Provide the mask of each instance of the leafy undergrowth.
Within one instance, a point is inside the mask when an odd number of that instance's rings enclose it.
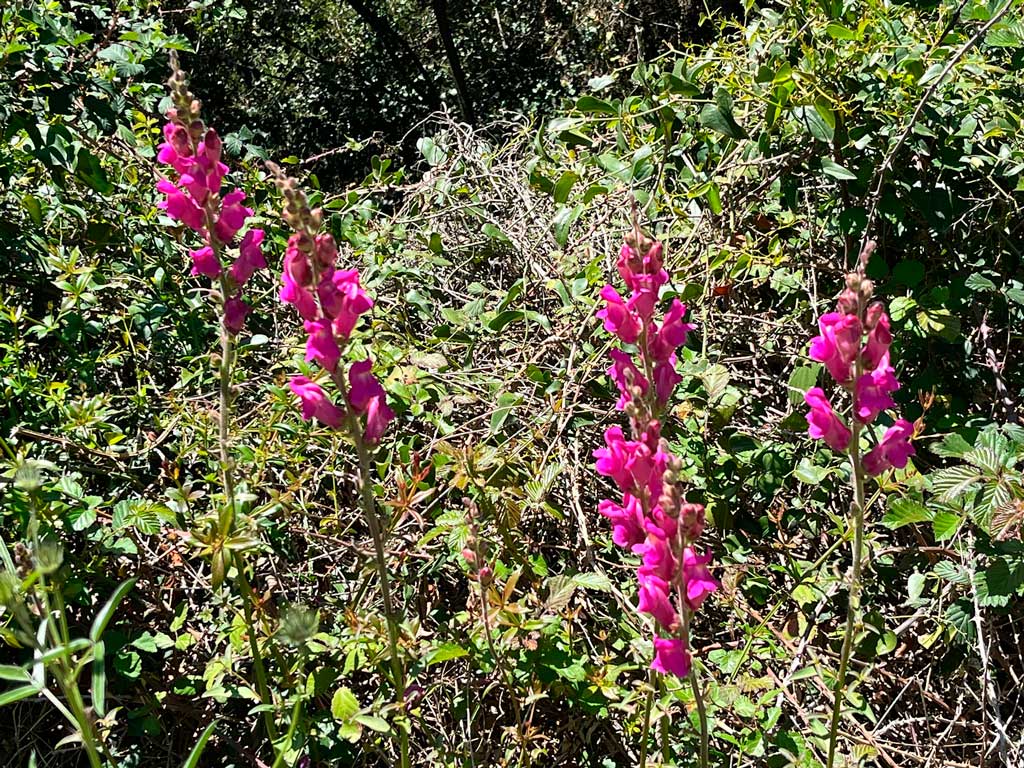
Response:
[[[678,365],[683,381],[666,432],[694,499],[706,504],[721,590],[704,606],[693,641],[708,687],[714,765],[816,766],[822,763],[845,613],[849,562],[848,469],[806,440],[802,393],[820,377],[805,348],[816,318],[830,306],[866,230],[882,233],[867,271],[890,306],[903,383],[898,406],[926,426],[915,460],[872,494],[864,604],[841,732],[849,765],[992,765],[1021,758],[1021,612],[1024,431],[1017,427],[1024,289],[1019,247],[1023,158],[1019,116],[1024,31],[1016,10],[971,42],[1002,4],[751,9],[744,26],[724,28],[716,44],[602,76],[556,120],[474,131],[441,116],[423,132],[421,166],[403,170],[380,158],[361,185],[313,193],[350,262],[376,298],[370,333],[348,353],[353,361],[372,351],[397,417],[376,455],[377,496],[391,513],[386,552],[400,612],[415,765],[510,765],[522,762],[514,711],[526,720],[525,746],[535,765],[637,765],[650,689],[647,618],[637,613],[631,559],[615,547],[596,505],[605,492],[590,458],[615,414],[595,296],[611,275],[632,197],[666,247],[671,293],[688,304],[696,327]],[[137,579],[105,633],[106,706],[100,729],[125,765],[180,764],[208,723],[217,722],[202,765],[255,765],[263,753],[249,642],[239,598],[211,585],[211,572],[187,539],[218,491],[214,318],[187,267],[187,245],[159,224],[152,189],[164,49],[184,46],[142,17],[92,25],[39,8],[3,11],[10,95],[2,150],[5,281],[2,291],[3,554],[16,569],[36,525],[63,544],[64,590],[73,625],[85,628],[123,578]],[[258,638],[278,702],[307,697],[287,763],[394,765],[392,732],[404,720],[383,681],[389,652],[369,537],[357,508],[353,454],[331,431],[300,421],[285,382],[302,363],[302,340],[267,274],[254,278],[255,311],[240,342],[236,435],[243,516],[252,538]],[[83,764],[74,744],[53,749],[68,728],[43,698],[26,698],[0,710],[0,751],[16,766]],[[647,761],[693,765],[696,735],[691,689],[670,678],[655,678]],[[276,222],[277,196],[257,165],[242,170],[277,270],[287,234]],[[473,522],[492,560],[493,579],[481,595],[462,555]],[[28,662],[8,611],[0,615],[4,663]],[[299,655],[288,639],[310,629],[293,603],[319,612],[318,627]]]

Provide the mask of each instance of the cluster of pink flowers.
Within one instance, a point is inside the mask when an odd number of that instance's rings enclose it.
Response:
[[[597,472],[612,479],[623,494],[622,501],[602,500],[598,511],[612,522],[614,543],[641,556],[639,571],[639,610],[653,617],[660,630],[654,639],[653,669],[685,678],[690,672],[689,617],[718,586],[707,566],[712,556],[695,548],[705,522],[704,506],[684,502],[679,482],[680,463],[661,436],[661,423],[657,417],[681,378],[676,371],[676,352],[693,326],[685,322],[686,306],[675,300],[659,322],[655,317],[661,288],[669,279],[662,262],[662,245],[635,232],[628,235],[619,255],[618,270],[631,295],[626,300],[609,284],[600,292],[605,305],[597,314],[604,322],[604,327],[626,345],[636,346],[633,354],[622,348],[611,350],[612,365],[607,371],[621,393],[616,407],[629,415],[631,434],[628,438],[620,426],[609,427],[604,434],[606,446],[594,451]]]
[[[307,361],[315,361],[328,373],[353,416],[365,422],[361,437],[368,443],[377,443],[395,414],[387,405],[385,391],[372,372],[372,360],[368,358],[351,364],[348,369],[347,383],[339,367],[343,351],[360,317],[372,308],[374,302],[361,286],[358,269],[340,270],[336,268],[338,248],[331,234],[321,233],[322,215],[320,210],[310,210],[304,193],[276,166],[270,165],[275,181],[285,197],[284,218],[295,230],[289,239],[283,264],[281,300],[294,306],[304,322]],[[304,376],[294,376],[289,386],[301,403],[303,419],[315,419],[332,428],[342,428],[347,411],[332,402],[320,386]]]
[[[231,334],[239,333],[251,308],[241,298],[242,288],[257,270],[267,267],[262,251],[263,229],[248,229],[238,242],[238,256],[224,272],[224,250],[233,244],[253,211],[243,205],[246,193],[236,188],[221,197],[222,182],[229,169],[222,161],[222,142],[214,129],[205,127],[200,117],[200,104],[188,90],[184,72],[178,67],[176,58],[172,56],[171,92],[174,105],[167,113],[168,121],[163,128],[164,142],[159,146],[157,160],[176,171],[177,179],[159,179],[156,189],[165,197],[158,205],[169,216],[196,232],[204,242],[203,246],[190,252],[193,274],[220,281],[223,292],[223,324]]]
[[[848,275],[847,286],[838,299],[837,311],[822,315],[819,321],[820,335],[812,338],[809,357],[824,364],[835,381],[853,395],[853,416],[859,425],[871,424],[881,412],[896,407],[890,394],[900,388],[890,361],[891,328],[889,318],[881,301],[869,302],[874,286],[858,272]],[[809,435],[815,439],[822,439],[836,451],[847,452],[855,435],[834,409],[821,387],[813,387],[805,393],[804,399],[810,410],[807,416]],[[901,418],[887,429],[879,443],[863,457],[863,466],[868,473],[876,476],[893,467],[903,468],[915,451],[910,442],[914,431],[913,423]]]

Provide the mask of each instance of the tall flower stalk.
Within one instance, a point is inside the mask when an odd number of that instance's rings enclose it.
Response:
[[[237,488],[231,442],[235,340],[251,310],[242,298],[243,288],[257,270],[267,267],[262,252],[264,230],[244,227],[253,210],[244,206],[245,192],[236,188],[222,195],[223,179],[230,169],[222,160],[222,143],[216,131],[203,123],[200,102],[189,90],[186,73],[181,69],[175,51],[169,55],[172,73],[168,82],[172,104],[166,115],[168,120],[163,129],[164,142],[159,146],[157,161],[170,167],[169,178],[160,178],[156,189],[164,196],[157,206],[196,234],[202,245],[190,251],[192,276],[204,276],[214,282],[211,293],[220,322],[220,354],[214,357],[219,373],[218,446],[224,501],[212,531],[193,537],[205,547],[204,553],[210,556],[214,587],[219,587],[234,564],[236,585],[242,597],[243,610],[258,692],[262,705],[272,704],[253,617],[254,597],[245,571],[244,550],[252,545],[246,536],[236,536]],[[264,709],[264,720],[268,738],[276,742],[277,734],[272,712]],[[228,264],[230,251],[238,253]]]
[[[851,466],[852,499],[850,512],[853,537],[847,615],[834,694],[827,762],[828,768],[834,765],[848,666],[853,644],[854,627],[860,612],[861,584],[866,508],[866,476],[876,476],[894,467],[903,469],[915,451],[910,442],[915,426],[903,418],[897,419],[870,451],[862,453],[861,438],[864,431],[882,412],[896,408],[891,393],[900,388],[890,359],[891,330],[889,318],[881,301],[872,301],[874,285],[863,273],[875,245],[870,241],[860,256],[857,269],[847,275],[845,288],[838,298],[836,311],[822,315],[819,321],[820,335],[811,340],[810,358],[824,364],[832,378],[851,396],[853,413],[850,426],[836,413],[823,389],[815,387],[807,391],[804,399],[810,410],[807,416],[810,437],[824,440],[832,449],[847,455]]]
[[[288,386],[300,401],[303,418],[345,432],[354,444],[358,462],[361,508],[372,538],[387,627],[392,681],[397,699],[404,709],[405,673],[399,645],[399,618],[393,603],[381,516],[374,496],[371,469],[371,448],[377,444],[394,415],[386,402],[386,393],[372,372],[372,360],[367,358],[346,366],[342,364],[343,353],[360,316],[372,309],[373,301],[361,286],[358,269],[337,269],[338,246],[330,234],[321,232],[323,223],[322,210],[311,210],[305,193],[275,163],[267,164],[284,199],[283,218],[293,231],[289,239],[283,264],[281,300],[294,306],[304,323],[307,361],[316,361],[326,374],[337,395],[333,401],[318,383],[304,376],[294,376]],[[410,762],[407,730],[399,725],[400,766],[406,768]]]
[[[673,455],[661,433],[661,417],[680,376],[676,370],[676,352],[694,326],[683,321],[688,308],[675,299],[660,320],[656,317],[661,288],[668,282],[661,243],[647,237],[639,230],[634,209],[634,225],[619,253],[617,269],[631,295],[625,300],[610,283],[600,291],[605,306],[596,314],[623,345],[611,350],[612,365],[607,371],[621,394],[615,407],[629,416],[629,436],[617,424],[605,430],[605,447],[594,451],[597,472],[611,478],[622,493],[622,501],[601,500],[598,511],[612,522],[614,543],[642,557],[638,571],[640,611],[651,616],[655,623],[653,671],[689,680],[694,693],[700,725],[700,766],[708,766],[708,726],[703,694],[691,656],[690,631],[693,615],[718,584],[707,568],[712,555],[696,548],[705,523],[704,506],[685,501],[681,484],[681,461]]]

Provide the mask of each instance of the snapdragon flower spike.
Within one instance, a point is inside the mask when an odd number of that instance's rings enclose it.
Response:
[[[321,210],[310,210],[305,194],[275,165],[267,164],[285,198],[284,218],[295,231],[289,238],[283,262],[281,301],[293,305],[302,319],[306,335],[306,361],[315,361],[328,373],[341,395],[344,411],[331,403],[330,418],[323,418],[318,406],[309,405],[310,390],[304,384],[301,392],[293,387],[303,406],[303,419],[315,418],[333,428],[344,428],[348,415],[360,423],[361,439],[370,445],[378,442],[395,415],[386,402],[386,391],[372,373],[372,360],[367,359],[351,364],[348,369],[347,382],[341,363],[343,352],[360,318],[373,307],[373,301],[361,284],[357,269],[337,270],[338,246],[330,234],[320,232],[323,223]],[[318,387],[319,397],[326,398]]]
[[[684,321],[687,307],[675,299],[662,319],[656,318],[660,291],[669,278],[663,266],[663,247],[634,230],[621,249],[616,267],[630,293],[626,299],[611,285],[604,286],[600,295],[604,305],[597,313],[607,331],[624,344],[636,346],[634,354],[617,347],[609,351],[612,363],[607,372],[620,394],[615,408],[629,415],[630,434],[617,424],[605,429],[605,446],[594,451],[596,472],[610,478],[622,493],[622,501],[600,500],[598,511],[611,522],[613,542],[641,557],[638,569],[638,610],[654,618],[655,626],[653,670],[685,678],[691,670],[690,640],[687,634],[688,618],[719,585],[707,567],[712,557],[692,547],[704,528],[704,507],[684,502],[679,482],[680,463],[661,436],[661,423],[656,416],[668,402],[681,378],[675,369],[678,351],[694,326]]]
[[[241,239],[238,256],[226,270],[222,260],[226,251],[254,211],[242,205],[246,194],[236,188],[221,198],[222,181],[230,169],[221,161],[222,142],[214,129],[205,127],[200,117],[200,104],[189,91],[185,74],[178,65],[176,54],[171,51],[172,76],[169,81],[174,107],[167,111],[168,122],[163,127],[164,142],[158,146],[157,162],[169,166],[176,178],[161,178],[155,187],[163,197],[157,206],[200,236],[204,245],[191,251],[192,275],[201,275],[221,282],[222,318],[225,329],[233,336],[241,331],[250,308],[241,298],[242,289],[256,271],[267,267],[262,253],[263,229],[249,229]]]
[[[866,425],[872,423],[883,412],[897,407],[890,394],[901,388],[889,359],[892,337],[890,320],[881,301],[870,302],[874,285],[862,275],[862,270],[847,275],[847,285],[838,298],[836,311],[822,315],[819,321],[820,334],[810,341],[810,357],[824,364],[834,380],[851,394],[855,424]],[[807,416],[809,437],[823,440],[833,449],[842,452],[849,451],[854,434],[833,408],[822,388],[812,387],[803,397],[810,409]],[[913,435],[913,425],[900,418],[885,434],[880,443],[863,458],[863,466],[870,475],[877,475],[891,467],[903,468],[915,450],[909,442]]]

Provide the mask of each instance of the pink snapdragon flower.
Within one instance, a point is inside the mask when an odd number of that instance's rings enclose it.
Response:
[[[238,334],[243,328],[245,319],[251,311],[251,308],[241,299],[237,296],[233,296],[226,299],[224,306],[224,315],[223,322],[228,331],[233,334]]]
[[[306,349],[306,361],[316,360],[327,372],[332,372],[337,368],[340,357],[340,351],[329,320],[324,317],[313,321],[304,321],[304,328],[308,335]]]
[[[201,236],[204,245],[190,251],[193,275],[222,281],[222,325],[232,335],[240,333],[251,308],[241,299],[241,290],[257,270],[267,267],[260,248],[265,234],[261,229],[251,229],[244,234],[239,249],[239,255],[228,268],[229,281],[224,281],[225,251],[253,211],[240,205],[245,193],[237,189],[220,198],[223,179],[230,169],[221,161],[222,143],[215,130],[205,128],[199,114],[199,103],[187,89],[184,73],[178,69],[176,59],[171,58],[175,73],[172,79],[172,96],[175,106],[167,112],[168,121],[163,128],[164,142],[158,147],[157,160],[175,171],[176,180],[160,179],[155,186],[164,198],[156,204],[171,218],[180,221]]]
[[[875,369],[861,375],[856,381],[854,393],[855,414],[862,423],[869,423],[875,419],[880,412],[896,406],[889,393],[899,390],[900,386],[889,363],[889,356],[887,351],[882,357]]]
[[[805,393],[804,399],[810,410],[806,417],[809,425],[808,434],[814,439],[824,439],[829,446],[838,451],[845,451],[851,439],[851,432],[833,410],[831,404],[821,388],[813,387]]]
[[[839,313],[829,313],[821,316],[819,320],[820,335],[811,340],[810,359],[824,363],[835,380],[840,383],[845,383],[850,380],[852,367],[860,346],[862,331],[860,320],[855,315]]]
[[[245,233],[239,246],[239,256],[228,271],[236,286],[241,287],[247,282],[257,270],[266,268],[267,264],[262,252],[262,243],[266,233],[261,229],[250,229]]]
[[[651,666],[656,671],[666,674],[672,674],[679,678],[685,678],[690,674],[691,658],[685,643],[681,638],[675,637],[670,638],[656,637],[654,640],[655,656]]]
[[[372,361],[367,359],[352,364],[349,371],[349,402],[356,413],[367,417],[364,439],[369,443],[378,442],[389,423],[394,419],[395,413],[386,405],[386,392],[372,373]]]
[[[300,399],[303,419],[307,420],[316,419],[325,425],[332,428],[340,428],[345,413],[330,401],[320,386],[303,376],[294,376],[289,383],[290,390]]]
[[[606,303],[605,308],[597,312],[596,316],[604,320],[604,329],[616,335],[622,342],[630,344],[636,342],[642,326],[637,315],[628,308],[625,301],[618,293],[613,286],[609,284],[602,289],[600,296]]]
[[[361,430],[351,434],[353,438],[371,444],[378,443],[396,414],[388,405],[384,388],[372,372],[372,360],[368,358],[351,364],[346,377],[341,361],[342,355],[361,316],[372,310],[374,302],[362,286],[358,269],[337,269],[338,246],[331,234],[321,232],[323,213],[320,209],[313,210],[301,189],[274,164],[268,163],[268,167],[285,199],[284,218],[292,228],[283,260],[281,300],[294,306],[304,321],[303,326],[306,333],[306,360],[316,360],[327,372],[343,399],[345,408],[330,426]]]
[[[892,427],[888,428],[879,444],[864,456],[863,462],[865,470],[873,476],[877,476],[886,470],[894,467],[901,468],[906,467],[909,457],[915,455],[916,451],[910,441],[913,436],[914,430],[913,424],[905,419],[900,418]]]
[[[653,617],[659,632],[654,638],[655,655],[650,666],[659,672],[685,677],[691,670],[686,616],[700,608],[705,598],[719,586],[707,567],[712,555],[696,553],[692,545],[704,528],[704,507],[683,502],[679,486],[681,465],[661,436],[661,424],[656,417],[682,378],[676,370],[677,352],[694,326],[684,321],[687,307],[675,299],[661,320],[656,319],[661,288],[668,280],[661,244],[635,233],[620,251],[617,268],[631,295],[625,299],[609,284],[600,291],[604,304],[597,314],[607,330],[625,344],[636,344],[635,353],[616,348],[609,351],[612,363],[607,372],[620,394],[615,408],[629,413],[631,433],[629,438],[618,424],[605,429],[605,446],[594,451],[596,472],[612,479],[624,496],[621,504],[608,499],[600,501],[598,511],[611,522],[613,542],[640,555],[637,610]]]

